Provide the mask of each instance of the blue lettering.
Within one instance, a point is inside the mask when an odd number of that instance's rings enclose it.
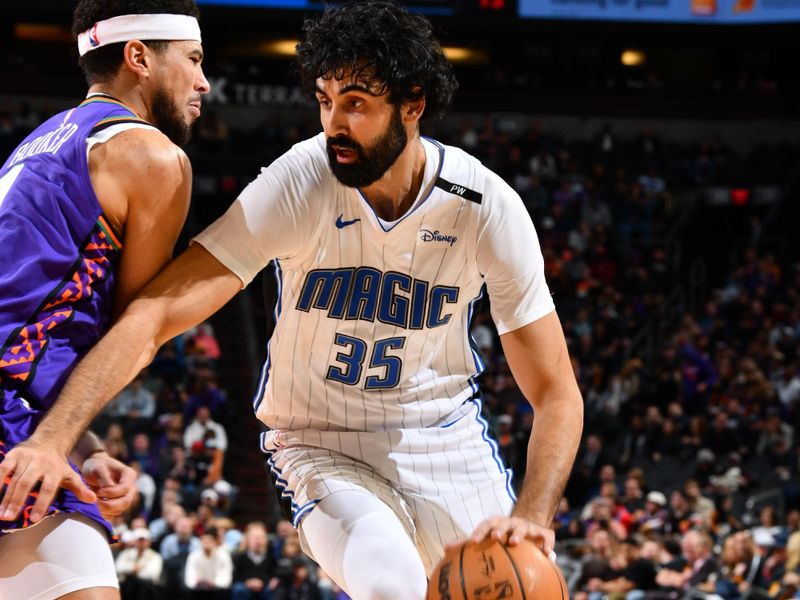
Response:
[[[303,290],[296,309],[308,312],[311,307],[322,310],[329,310],[330,318],[342,318],[343,316],[353,276],[354,269],[342,269],[338,270],[317,270],[309,272],[304,283]]]
[[[399,289],[407,293],[411,291],[411,287],[412,279],[407,275],[394,272],[390,272],[385,274],[382,282],[380,302],[378,313],[378,319],[382,322],[400,327],[407,327],[409,300],[407,297],[398,295],[395,289]]]
[[[430,299],[430,306],[427,323],[428,328],[433,328],[447,324],[453,315],[449,314],[442,316],[443,303],[453,303],[457,302],[459,292],[459,288],[446,286],[436,286],[431,290]]]
[[[411,317],[409,327],[413,329],[421,330],[424,326],[429,284],[426,281],[414,280],[414,291],[412,295]]]
[[[380,286],[381,272],[376,269],[368,267],[363,267],[356,270],[353,284],[353,288],[348,305],[346,316],[347,320],[352,320],[357,319],[361,320],[374,321],[376,312]]]
[[[403,273],[393,272],[384,273],[372,267],[359,268],[321,269],[311,271],[307,274],[296,306],[297,310],[308,312],[313,308],[326,311],[329,318],[340,319],[374,321],[376,317],[381,322],[403,328],[420,330],[425,327],[432,328],[447,324],[452,317],[452,313],[445,313],[445,304],[453,304],[458,301],[459,287],[439,286],[431,288],[429,282],[415,279]]]

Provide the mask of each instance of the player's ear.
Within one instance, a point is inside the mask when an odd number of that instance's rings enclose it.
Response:
[[[403,116],[404,120],[412,122],[418,122],[424,112],[425,106],[425,97],[423,94],[419,99],[406,101],[403,105]],[[421,90],[414,87],[413,92],[417,93]]]
[[[123,61],[126,68],[136,75],[143,76],[148,75],[152,67],[150,60],[152,54],[141,40],[131,40],[125,43],[123,51]]]

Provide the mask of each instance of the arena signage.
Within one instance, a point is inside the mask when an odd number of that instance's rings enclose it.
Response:
[[[800,21],[800,0],[528,0],[519,0],[519,14],[523,17],[546,19],[670,22],[704,24],[736,24],[781,23]]]
[[[288,106],[309,105],[310,101],[298,86],[290,86],[230,81],[227,77],[219,77],[209,76],[208,80],[212,89],[204,99],[208,104],[217,105],[256,106]]]

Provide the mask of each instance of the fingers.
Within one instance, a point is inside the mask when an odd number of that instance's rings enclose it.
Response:
[[[76,472],[70,468],[60,483],[60,487],[70,490],[78,499],[84,502],[91,503],[95,502],[97,499],[96,494],[87,486]]]
[[[15,471],[16,458],[13,453],[8,453],[0,464],[0,488],[1,488],[10,482],[11,474]]]
[[[135,499],[138,492],[136,481],[137,473],[133,470],[123,465],[123,468],[113,473],[118,478],[118,483],[110,486],[100,488],[95,490],[98,498],[98,506],[105,518],[116,516],[126,511]]]
[[[113,487],[117,483],[111,471],[106,463],[101,463],[93,472],[95,485],[101,488]]]
[[[28,469],[30,462],[23,456],[16,462],[13,472],[6,477],[6,486],[2,502],[0,505],[0,519],[7,521],[15,520],[18,516],[23,504],[40,479],[32,468],[29,474]],[[6,460],[10,459],[10,453],[9,455]]]
[[[469,540],[471,543],[477,543],[488,538],[499,540],[501,535],[500,523],[504,520],[502,517],[492,517],[494,518],[487,519],[480,523]]]
[[[105,481],[109,482],[105,484],[101,482],[92,486],[97,495],[104,499],[108,499],[115,498],[135,493],[136,488],[137,473],[132,469],[120,463],[118,469],[108,470],[109,476]]]
[[[110,519],[124,513],[130,505],[130,499],[126,496],[110,499],[98,499],[97,504],[99,510],[104,518]]]
[[[537,543],[546,554],[552,554],[556,535],[551,529],[542,527],[525,519],[517,517],[494,517],[484,521],[478,525],[469,540],[472,544],[487,539],[496,540],[511,546],[517,545],[524,539],[528,539]]]
[[[43,479],[38,493],[34,493],[36,500],[30,514],[30,520],[34,523],[38,522],[46,513],[55,495],[58,491],[58,481],[56,477],[44,475]]]
[[[8,521],[17,519],[28,497],[32,495],[36,498],[30,512],[30,520],[34,523],[39,521],[47,512],[60,488],[70,489],[81,501],[90,502],[95,501],[95,494],[87,488],[78,475],[65,460],[55,460],[49,456],[45,456],[33,449],[20,446],[8,453],[0,467],[0,474],[6,483],[6,487],[0,507],[0,519]]]

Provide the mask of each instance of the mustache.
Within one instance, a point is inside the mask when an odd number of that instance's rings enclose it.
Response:
[[[333,146],[338,146],[342,148],[348,148],[353,150],[360,151],[361,147],[358,143],[345,136],[336,136],[338,137],[328,138],[327,141],[327,145],[328,149],[332,149]]]

